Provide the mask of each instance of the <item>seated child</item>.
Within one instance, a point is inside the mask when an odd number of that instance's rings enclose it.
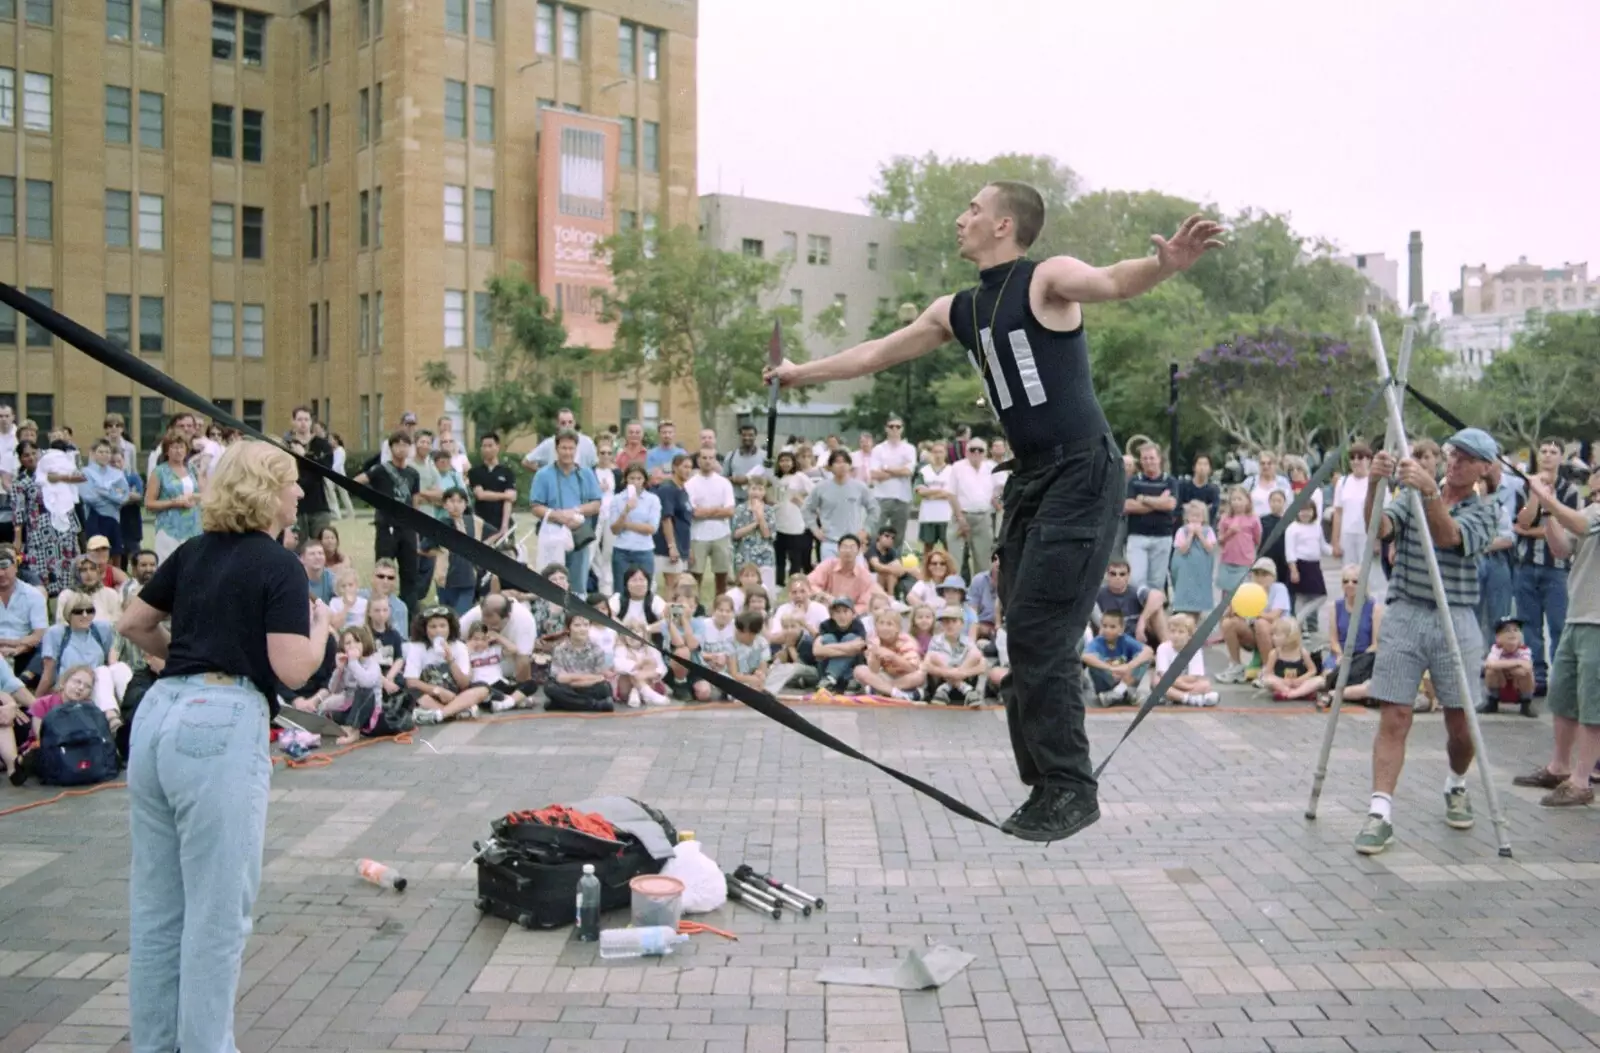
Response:
[[[449,607],[435,606],[426,609],[414,620],[411,639],[403,645],[403,685],[414,696],[416,703],[415,722],[420,725],[439,723],[452,717],[465,720],[475,718],[477,705],[488,698],[488,688],[472,683],[469,653],[460,637],[458,616]]]
[[[1268,593],[1267,608],[1257,617],[1247,619],[1239,616],[1229,607],[1222,620],[1221,627],[1229,658],[1229,665],[1217,679],[1223,683],[1236,683],[1256,677],[1263,656],[1273,648],[1273,630],[1279,620],[1288,616],[1292,605],[1287,587],[1277,580],[1277,568],[1270,558],[1262,557],[1251,567],[1249,579]],[[1251,666],[1247,668],[1243,655],[1250,652]]]
[[[768,596],[764,586],[760,567],[751,563],[744,563],[739,567],[736,586],[728,589],[725,594],[733,600],[736,613],[741,613],[746,609],[750,598],[757,595]]]
[[[770,647],[762,633],[767,623],[764,615],[748,608],[735,616],[731,624],[733,633],[729,649],[718,654],[717,668],[738,682],[759,690],[766,690],[766,680],[770,664]],[[696,684],[695,697],[703,701],[725,698],[726,694],[705,681]]]
[[[1532,703],[1535,690],[1535,678],[1530,649],[1523,641],[1520,620],[1509,616],[1497,620],[1494,641],[1483,664],[1483,677],[1486,697],[1477,712],[1489,714],[1497,713],[1501,702],[1518,702],[1522,716],[1533,716]]]
[[[932,639],[938,632],[934,607],[925,604],[919,604],[911,608],[908,633],[917,644],[920,655],[925,656]]]
[[[547,711],[608,712],[613,710],[611,677],[612,679],[613,658],[590,640],[590,621],[576,614],[568,621],[566,639],[556,646],[551,658],[551,681],[545,686]]]
[[[695,643],[688,657],[719,672],[731,672],[731,658],[735,643],[735,606],[732,598],[725,593],[714,600],[711,618],[693,619],[691,638]],[[690,673],[689,678],[694,699],[701,701],[715,700],[720,694],[709,684]]]
[[[28,707],[29,727],[27,739],[20,748],[18,757],[12,768],[10,779],[13,786],[22,786],[34,770],[44,717],[53,709],[68,703],[91,703],[94,684],[94,670],[86,665],[77,665],[68,669],[59,681],[58,692],[40,696]]]
[[[526,696],[513,685],[506,684],[503,671],[504,663],[504,648],[497,634],[492,633],[480,619],[470,625],[465,639],[472,685],[485,688],[488,692],[487,700],[492,712],[499,713],[518,707],[524,702]]]
[[[997,595],[994,602],[995,618],[992,642],[995,649],[995,659],[987,674],[986,694],[991,697],[1001,698],[1001,688],[1006,677],[1010,674],[1007,630],[1003,626],[1001,609],[1002,605]],[[984,623],[980,621],[978,627],[980,637],[984,630]]]
[[[867,634],[860,618],[856,615],[854,602],[847,596],[834,597],[829,606],[829,618],[821,624],[812,646],[812,654],[820,676],[819,686],[821,690],[851,693],[852,674],[867,646]]]
[[[670,702],[665,682],[666,670],[665,663],[657,651],[633,637],[620,635],[613,653],[613,669],[616,675],[614,690],[614,700],[625,702],[631,708],[639,708],[642,704],[665,705]],[[640,619],[629,619],[623,624],[639,637],[647,638],[648,626]]]
[[[366,722],[372,717],[385,677],[372,635],[363,625],[342,628],[338,636],[339,652],[336,658],[336,667],[329,685],[329,693],[314,710],[346,728],[336,741],[336,745],[347,745],[357,740]],[[312,710],[306,700],[296,700],[296,708]]]
[[[1288,701],[1313,697],[1322,690],[1322,675],[1312,654],[1304,645],[1299,624],[1293,615],[1284,615],[1273,627],[1273,648],[1264,656],[1259,684],[1270,692],[1276,701]]]
[[[1142,705],[1148,695],[1149,688],[1140,686],[1145,671],[1154,657],[1150,648],[1126,633],[1126,618],[1120,610],[1113,608],[1102,611],[1100,632],[1085,647],[1081,661],[1088,672],[1100,706],[1107,707],[1123,703]]]
[[[1166,695],[1168,703],[1207,707],[1216,706],[1220,700],[1205,673],[1203,654],[1197,651],[1191,658],[1186,671],[1175,680]],[[1180,651],[1191,642],[1196,625],[1194,618],[1186,612],[1172,615],[1168,623],[1170,639],[1161,643],[1155,654],[1154,676],[1158,679],[1165,675]]]
[[[856,666],[853,671],[854,679],[868,690],[878,695],[906,701],[921,701],[921,691],[927,681],[927,674],[922,668],[922,655],[914,637],[902,630],[900,616],[892,610],[886,610],[874,619],[874,633],[865,652],[865,662]]]
[[[950,704],[982,705],[982,693],[977,684],[986,670],[987,659],[965,630],[965,611],[961,606],[946,604],[937,614],[938,634],[931,639],[922,666],[932,690],[928,701]]]
[[[360,578],[353,568],[347,564],[335,574],[335,586],[336,594],[329,604],[329,610],[335,617],[334,624],[339,627],[361,626],[365,622],[368,599],[360,596]]]

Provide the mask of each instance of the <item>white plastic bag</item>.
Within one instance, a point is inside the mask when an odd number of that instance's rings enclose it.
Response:
[[[663,875],[675,878],[683,883],[682,910],[685,914],[704,913],[719,909],[727,900],[726,879],[717,864],[704,854],[699,841],[685,841],[675,845],[674,858],[668,861],[661,871]]]
[[[541,568],[551,563],[563,563],[573,547],[573,536],[570,528],[563,524],[551,522],[547,511],[538,530],[537,543],[537,567]]]

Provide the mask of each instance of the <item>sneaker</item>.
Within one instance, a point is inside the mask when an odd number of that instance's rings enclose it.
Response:
[[[1133,694],[1131,704],[1142,708],[1152,695],[1151,689],[1148,685],[1139,687]]]
[[[982,693],[978,688],[972,687],[965,690],[963,697],[964,702],[967,707],[978,707],[982,706],[984,701]]]
[[[1569,780],[1567,776],[1554,774],[1545,766],[1541,766],[1532,772],[1514,777],[1512,781],[1514,786],[1553,790]]]
[[[492,713],[502,713],[515,708],[517,704],[517,700],[513,696],[506,695],[504,696],[497,696],[491,699],[489,706]]]
[[[1214,691],[1205,693],[1201,696],[1202,700],[1201,705],[1208,707],[1213,707],[1218,705],[1220,701],[1220,694]]]
[[[1026,811],[1035,806],[1045,791],[1045,787],[1041,784],[1032,787],[1029,795],[1025,802],[1016,809],[1007,819],[1003,821],[1000,828],[1002,832],[1009,835],[1013,833],[1014,828],[1018,820]]]
[[[1242,682],[1247,668],[1241,663],[1232,663],[1216,678],[1219,682],[1227,684],[1236,684]]]
[[[1462,830],[1472,829],[1475,821],[1467,789],[1464,787],[1446,792],[1445,798],[1446,804],[1445,821],[1452,829]]]
[[[638,689],[640,696],[646,704],[654,706],[662,706],[671,704],[671,699],[665,694],[648,687],[642,687]]]
[[[1552,808],[1588,806],[1594,802],[1595,792],[1592,788],[1580,787],[1569,779],[1545,795],[1540,801],[1541,806]]]
[[[1376,814],[1368,816],[1354,843],[1355,850],[1360,854],[1369,856],[1379,854],[1389,847],[1394,842],[1394,833],[1392,823]]]
[[[476,707],[470,707],[454,715],[456,720],[472,720],[476,719],[478,715],[478,711]]]
[[[1096,800],[1078,791],[1056,787],[1045,787],[1037,799],[1024,807],[1011,823],[1010,835],[1031,842],[1048,843],[1067,838],[1098,821],[1100,817]]]
[[[1528,718],[1536,718],[1538,715],[1533,699],[1529,698],[1520,701],[1519,706],[1520,716]]]
[[[441,711],[436,709],[422,708],[416,708],[414,715],[414,722],[419,725],[434,725],[442,722]]]
[[[1101,708],[1110,708],[1115,706],[1118,701],[1118,697],[1110,691],[1096,693],[1096,703]]]
[[[897,700],[904,701],[915,701],[915,697],[913,693],[904,689],[894,688],[891,692],[891,697]]]
[[[818,690],[831,693],[836,691],[839,686],[837,679],[830,675],[823,675],[818,682]]]
[[[629,694],[625,702],[629,708],[640,708],[642,704],[642,700],[638,689],[634,688]]]
[[[1494,698],[1488,698],[1481,702],[1475,707],[1477,713],[1484,715],[1493,715],[1498,714],[1499,708],[1498,700]]]
[[[943,682],[935,690],[931,698],[932,702],[948,705],[952,703],[952,698],[953,686],[948,682]]]

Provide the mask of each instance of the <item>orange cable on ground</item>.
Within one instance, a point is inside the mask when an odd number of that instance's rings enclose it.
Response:
[[[687,920],[680,920],[677,929],[678,933],[685,935],[708,934],[720,936],[727,940],[737,942],[740,938],[733,933],[699,922]]]

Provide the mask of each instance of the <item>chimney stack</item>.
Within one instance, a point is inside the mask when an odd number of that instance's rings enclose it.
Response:
[[[1408,307],[1415,308],[1425,302],[1425,294],[1423,285],[1422,236],[1420,231],[1411,231],[1409,242],[1409,286]]]

